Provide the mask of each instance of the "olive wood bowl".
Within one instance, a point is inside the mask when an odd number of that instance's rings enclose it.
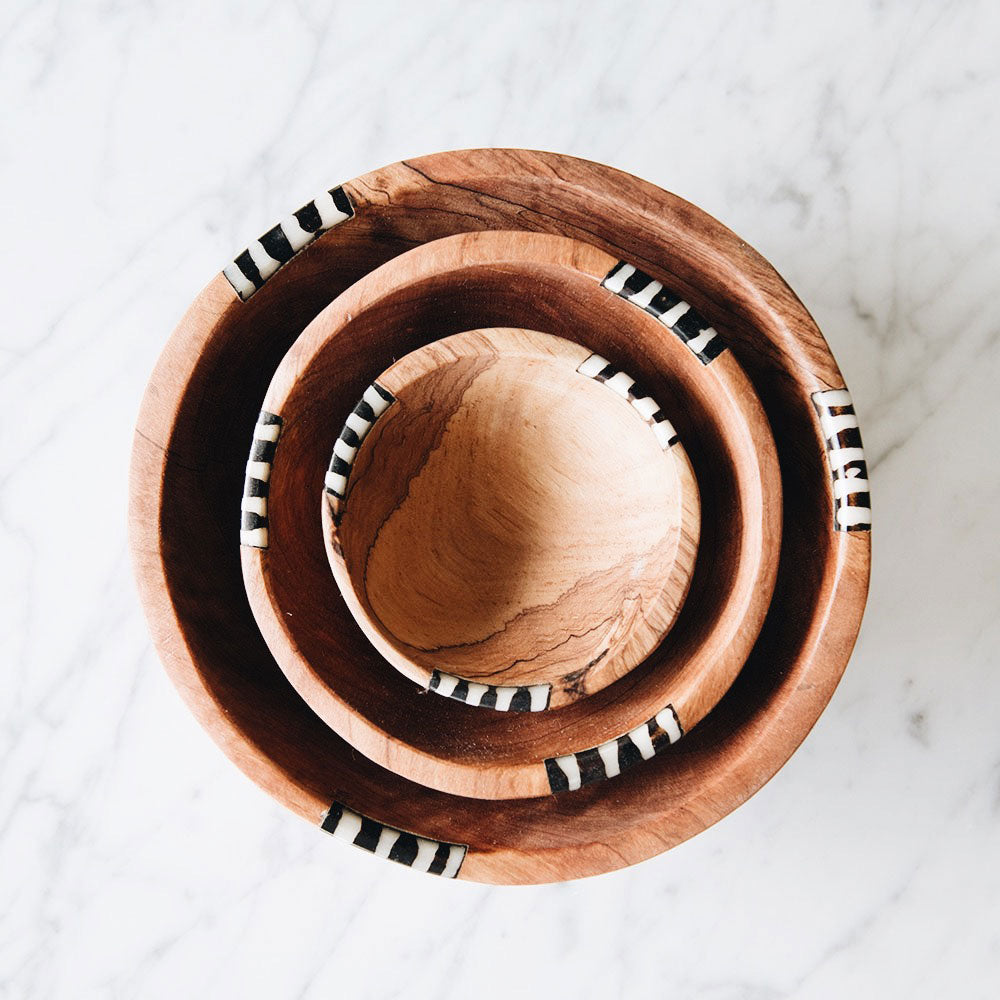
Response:
[[[543,711],[599,690],[641,662],[667,634],[687,595],[697,551],[700,507],[694,474],[678,434],[659,404],[631,378],[579,344],[536,331],[494,329],[469,331],[427,345],[405,356],[377,377],[345,420],[326,475],[323,507],[327,557],[346,604],[374,647],[405,675],[425,687],[471,706],[506,711]]]
[[[714,706],[744,663],[763,624],[774,582],[781,539],[780,479],[773,439],[751,384],[718,333],[712,354],[694,351],[684,337],[617,292],[618,263],[606,253],[565,237],[518,232],[480,232],[442,238],[402,255],[355,283],[313,321],[284,358],[263,401],[263,419],[278,421],[280,439],[268,449],[267,543],[243,543],[242,555],[246,588],[256,619],[280,667],[319,716],[366,755],[406,777],[445,791],[488,799],[544,795],[612,777],[674,743]],[[666,641],[639,666],[608,687],[590,692],[587,666],[561,679],[552,697],[581,688],[586,695],[551,713],[490,712],[446,703],[397,674],[364,642],[340,599],[317,533],[316,505],[336,431],[371,378],[371,356],[380,351],[403,355],[417,342],[434,342],[442,321],[465,330],[483,317],[487,323],[554,328],[621,369],[634,344],[647,348],[633,369],[653,399],[671,399],[680,438],[688,443],[703,501],[703,534],[690,594]],[[620,612],[613,600],[600,610],[602,619]],[[248,477],[245,492],[259,493],[255,475]]]
[[[593,875],[650,858],[704,829],[753,795],[798,747],[824,709],[850,656],[862,618],[870,566],[870,510],[858,426],[837,426],[837,417],[851,417],[850,397],[825,341],[805,308],[771,267],[739,237],[684,200],[612,168],[559,155],[515,150],[475,150],[439,154],[382,168],[335,189],[344,211],[332,194],[309,204],[249,247],[195,299],[159,358],[142,406],[133,448],[130,502],[131,547],[139,588],[155,644],[173,681],[196,717],[234,763],[270,794],[301,816],[366,850],[419,869],[482,882],[531,883]],[[279,361],[312,318],[360,277],[413,246],[464,230],[514,229],[570,235],[631,263],[681,294],[726,335],[774,426],[782,477],[783,535],[777,582],[762,633],[740,674],[714,710],[679,745],[612,782],[598,782],[573,794],[494,803],[445,794],[406,780],[359,755],[312,712],[281,673],[256,627],[244,591],[233,525],[233,500],[245,477],[245,450],[266,388]],[[382,371],[393,359],[380,354],[369,366]]]

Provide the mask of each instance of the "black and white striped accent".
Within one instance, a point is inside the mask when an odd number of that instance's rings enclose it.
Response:
[[[606,385],[629,403],[652,429],[661,447],[665,450],[677,443],[678,437],[671,423],[653,398],[636,384],[634,380],[624,372],[617,369],[601,356],[593,353],[576,369],[582,374]]]
[[[342,187],[336,187],[310,202],[272,228],[236,257],[234,261],[223,269],[223,273],[242,301],[246,301],[282,266],[323,233],[354,215],[354,208]]]
[[[726,346],[716,330],[688,303],[667,289],[662,284],[626,262],[620,261],[601,282],[603,286],[652,315],[676,334],[700,360],[704,364],[708,364],[721,354]]]
[[[552,792],[573,791],[589,784],[619,775],[625,769],[642,760],[648,760],[681,738],[683,731],[673,706],[668,705],[647,722],[625,734],[593,748],[576,753],[548,759],[544,762]]]
[[[264,549],[268,548],[268,499],[270,475],[277,442],[281,432],[282,420],[278,415],[261,410],[255,427],[252,447],[247,465],[243,496],[241,503],[241,522],[240,541],[242,545]]]
[[[336,802],[331,805],[321,824],[323,829],[334,836],[379,856],[421,871],[449,878],[456,878],[467,853],[467,846],[436,841],[399,830],[363,816]]]
[[[499,711],[534,712],[546,710],[549,705],[552,685],[546,683],[520,686],[496,686],[468,680],[434,669],[428,686],[429,690],[473,706],[495,709]]]
[[[346,498],[349,477],[358,449],[374,424],[395,400],[393,395],[377,383],[372,383],[347,419],[335,444],[329,468],[325,477],[325,491],[332,499],[331,504],[334,514],[339,516]]]
[[[867,469],[858,422],[850,394],[846,387],[814,393],[812,398],[818,413],[825,442],[833,483],[834,509],[834,524],[836,531],[871,531],[871,502]]]

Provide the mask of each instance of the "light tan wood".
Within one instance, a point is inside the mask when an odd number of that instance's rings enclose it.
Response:
[[[477,682],[470,704],[488,704],[508,711],[519,686],[528,711],[554,708],[596,691],[626,673],[657,646],[680,611],[695,566],[700,508],[693,471],[681,444],[666,418],[654,427],[622,395],[580,370],[595,355],[578,344],[535,331],[497,329],[466,332],[432,343],[404,357],[376,378],[377,385],[396,398],[369,426],[351,467],[344,501],[336,492],[324,491],[324,528],[330,566],[352,613],[375,646],[399,670],[425,687],[457,678]]]
[[[824,438],[812,394],[845,384],[829,349],[805,308],[768,264],[740,238],[684,200],[608,167],[553,154],[511,150],[478,150],[434,156],[382,168],[347,185],[356,217],[329,232],[280,270],[246,303],[219,274],[195,300],[163,352],[142,404],[133,451],[130,502],[131,547],[139,588],[157,650],[190,709],[227,755],[258,785],[316,825],[336,800],[384,823],[469,847],[457,877],[487,882],[545,882],[596,874],[646,859],[694,835],[742,803],[776,772],[809,732],[836,686],[858,633],[868,583],[870,534],[836,531]],[[671,751],[612,781],[573,794],[498,803],[441,794],[390,773],[357,753],[311,712],[277,668],[249,613],[235,547],[232,499],[243,481],[246,445],[267,385],[279,360],[311,318],[362,275],[416,244],[464,230],[514,228],[572,235],[637,263],[654,277],[678,289],[724,332],[768,411],[781,461],[785,518],[781,565],[768,619],[747,663],[716,709]],[[629,353],[635,375],[645,349],[636,343]],[[393,359],[379,351],[369,366],[383,370]]]
[[[285,421],[270,477],[270,546],[242,549],[245,585],[258,625],[283,671],[314,710],[365,755],[417,782],[458,794],[489,799],[550,794],[553,760],[601,746],[647,724],[665,710],[674,714],[679,733],[691,730],[724,694],[752,648],[768,609],[781,541],[780,479],[774,445],[764,413],[737,361],[727,350],[708,365],[650,315],[600,285],[615,263],[613,258],[578,241],[542,234],[484,231],[440,239],[405,254],[355,283],[312,322],[280,364],[262,406]],[[316,508],[322,473],[340,426],[371,380],[371,358],[379,352],[404,355],[416,337],[427,343],[437,338],[436,316],[466,328],[485,314],[529,326],[543,319],[623,369],[631,345],[644,344],[645,357],[632,357],[633,372],[655,397],[672,399],[681,439],[688,443],[702,497],[702,541],[691,593],[675,626],[657,652],[622,680],[554,713],[488,713],[447,704],[389,673],[380,658],[362,664],[351,622],[324,559],[317,559]]]

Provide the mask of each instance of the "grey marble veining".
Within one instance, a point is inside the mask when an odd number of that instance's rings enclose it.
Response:
[[[995,996],[1000,976],[1000,568],[998,427],[1000,223],[1000,13],[989,2],[832,4],[327,3],[109,4],[23,0],[0,9],[0,165],[7,238],[0,243],[0,514],[3,662],[0,672],[0,995],[23,998],[108,996],[397,997],[672,995],[699,998]],[[171,327],[200,286],[267,226],[330,185],[406,155],[481,144],[554,149],[612,163],[680,193],[722,219],[770,258],[818,318],[844,370],[865,433],[875,512],[872,596],[857,652],[828,710],[795,758],[749,803],[700,837],[641,867],[576,884],[505,891],[428,879],[343,847],[273,804],[222,757],[179,701],[152,652],[131,579],[125,540],[126,475],[133,423],[146,379]]]

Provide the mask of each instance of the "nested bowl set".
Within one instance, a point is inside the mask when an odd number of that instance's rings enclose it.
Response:
[[[139,588],[161,658],[192,710],[233,761],[278,800],[338,838],[420,871],[499,884],[555,881],[599,873],[649,858],[706,828],[754,793],[798,747],[831,696],[858,634],[868,584],[871,516],[864,455],[850,395],[814,320],[769,264],[719,223],[684,200],[611,168],[555,154],[489,149],[439,154],[388,166],[326,192],[255,240],[196,298],[162,354],[142,405],[133,453],[130,521]]]

